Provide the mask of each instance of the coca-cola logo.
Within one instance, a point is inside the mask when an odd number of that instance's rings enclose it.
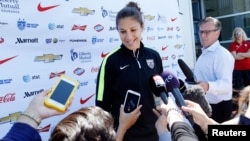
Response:
[[[92,73],[95,73],[99,71],[99,67],[92,67],[91,70]]]
[[[0,97],[0,103],[4,103],[14,101],[15,99],[15,93],[9,93],[4,96]]]

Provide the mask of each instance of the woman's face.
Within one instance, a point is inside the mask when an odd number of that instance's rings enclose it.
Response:
[[[136,20],[130,17],[125,17],[127,18],[120,19],[118,23],[118,31],[123,44],[129,49],[131,50],[135,50],[140,47],[141,35],[143,28],[140,23]]]
[[[237,40],[241,39],[242,35],[242,32],[240,30],[236,30],[234,34],[234,35]]]

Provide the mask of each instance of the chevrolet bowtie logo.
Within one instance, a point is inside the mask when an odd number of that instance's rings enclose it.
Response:
[[[16,120],[20,117],[21,113],[22,112],[17,112],[9,114],[9,116],[4,117],[0,118],[0,124],[7,123],[8,122],[12,123],[16,121],[18,121]]]
[[[45,63],[54,62],[54,60],[61,60],[63,56],[64,55],[59,55],[47,54],[42,55],[44,56],[39,56],[35,57],[35,61],[34,59],[35,62],[41,61],[44,61]]]
[[[72,12],[74,13],[78,13],[83,16],[92,15],[96,14],[95,13],[95,10],[91,10],[87,8],[83,7],[79,7],[81,8],[74,8]]]

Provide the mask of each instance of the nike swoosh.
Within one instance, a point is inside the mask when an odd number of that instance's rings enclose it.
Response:
[[[46,7],[44,6],[45,7],[41,6],[41,3],[39,3],[37,7],[38,11],[43,12],[56,7],[60,5],[47,6]]]
[[[102,51],[101,57],[103,58],[107,56],[109,54],[107,53],[103,53]]]
[[[130,65],[126,65],[122,67],[120,67],[120,70],[122,70],[129,66]]]
[[[2,36],[0,39],[0,43],[3,43],[4,42],[4,38]]]
[[[171,18],[171,20],[172,22],[176,20],[178,18]]]
[[[163,51],[169,46],[164,46],[166,47],[162,47],[162,51]]]
[[[80,99],[80,104],[85,104],[89,99],[95,95],[96,94],[93,94],[91,95],[85,99],[81,98]]]
[[[51,124],[48,124],[47,126],[40,128],[35,129],[39,132],[48,132],[50,130]]]
[[[16,57],[17,56],[13,56],[13,57],[8,58],[1,60],[0,59],[0,64],[2,64]]]

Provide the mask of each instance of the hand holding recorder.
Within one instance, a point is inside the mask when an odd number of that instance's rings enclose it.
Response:
[[[73,97],[73,96],[76,91],[78,86],[79,86],[79,82],[70,77],[65,75],[61,75],[52,88],[51,92],[49,93],[47,98],[45,99],[44,104],[49,107],[52,108],[56,109],[58,111],[62,112],[66,111],[67,108],[70,103],[70,101]]]

